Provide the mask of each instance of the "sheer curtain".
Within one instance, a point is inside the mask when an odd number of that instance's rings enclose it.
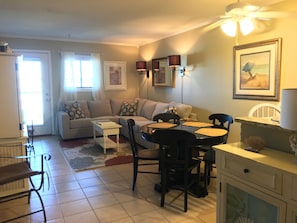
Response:
[[[100,55],[98,54],[91,54],[91,60],[92,62],[94,75],[93,80],[92,94],[93,100],[104,99],[105,97],[104,89],[103,84],[103,76],[101,62]]]
[[[73,52],[62,52],[61,55],[61,66],[60,87],[60,91],[59,102],[67,101],[72,100],[77,100],[78,89],[79,88],[75,87],[74,80],[75,80],[74,75],[75,75],[74,70],[75,53]],[[90,54],[91,62],[92,62],[93,78],[93,86],[91,90],[93,100],[104,99],[105,97],[103,86],[103,79],[101,62],[100,58],[100,54]],[[72,66],[65,66],[66,63],[68,63]]]
[[[61,52],[61,66],[60,85],[60,96],[59,100],[60,102],[72,100],[76,100],[77,98],[77,89],[74,84],[72,86],[70,85],[65,85],[66,81],[72,81],[74,82],[74,78],[71,80],[70,76],[74,76],[74,67],[73,65],[75,60],[75,53],[73,52]],[[67,77],[66,78],[66,69],[71,69],[67,71],[69,73],[69,77]],[[65,67],[66,63],[70,63],[72,66],[66,66]]]

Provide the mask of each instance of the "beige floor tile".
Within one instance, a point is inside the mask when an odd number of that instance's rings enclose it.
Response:
[[[168,220],[162,215],[156,211],[150,211],[145,213],[133,216],[132,217],[134,221],[134,222],[139,223],[168,223]]]
[[[132,176],[133,164],[126,164],[76,172],[71,169],[65,159],[59,146],[58,137],[52,136],[46,137],[36,137],[35,144],[36,153],[48,152],[52,155],[52,159],[45,164],[50,177],[51,186],[48,192],[46,186],[41,192],[47,213],[48,223],[82,223],[103,223],[107,222],[140,223],[150,222],[189,223],[214,223],[216,217],[215,213],[216,197],[216,180],[212,178],[209,187],[209,195],[204,198],[196,198],[189,196],[189,209],[187,213],[182,212],[183,203],[181,198],[174,202],[174,205],[169,203],[175,192],[169,193],[166,197],[166,203],[164,208],[160,208],[160,194],[154,190],[154,184],[160,182],[160,175],[148,174],[139,174],[136,185],[136,190],[132,192]],[[0,205],[0,221],[5,217],[21,213],[29,209],[26,199],[21,199]],[[42,219],[42,212],[35,215],[15,222],[28,223],[40,222]],[[32,209],[40,205],[36,195],[33,192],[30,207]],[[212,175],[216,175],[215,168]]]
[[[61,204],[61,207],[62,213],[64,217],[69,216],[80,213],[86,212],[92,210],[92,209],[87,199],[81,199],[83,200],[78,200],[66,203]]]
[[[63,217],[61,207],[60,205],[56,205],[54,206],[46,206],[46,216],[48,221],[50,220],[59,219]]]
[[[78,181],[79,185],[83,188],[90,187],[90,186],[94,186],[102,184],[102,181],[96,176],[92,178],[80,179]]]
[[[151,204],[144,200],[138,199],[133,201],[123,203],[121,204],[127,212],[128,212],[129,216],[133,216],[148,212],[155,210],[156,207],[152,204]]]
[[[67,223],[101,223],[97,218],[94,212],[92,211],[88,211],[83,213],[73,215],[66,217],[64,222]]]
[[[106,222],[115,221],[122,222],[123,217],[124,218],[128,218],[129,216],[125,209],[119,205],[115,205],[107,207],[106,207],[94,210],[98,219],[103,223]]]
[[[78,190],[76,190],[64,192],[60,193],[57,195],[59,199],[60,202],[58,203],[66,203],[71,201],[80,200],[85,198],[85,196],[82,190],[80,189]]]
[[[76,182],[76,181],[72,181],[70,182],[56,183],[55,186],[57,193],[60,193],[69,191],[76,190],[81,188],[79,184],[79,183]]]
[[[126,190],[123,190],[118,192],[114,192],[113,194],[117,201],[121,203],[131,201],[138,199],[139,199],[138,195],[130,189]]]
[[[100,208],[114,205],[118,203],[118,202],[114,196],[110,193],[109,194],[99,195],[101,196],[92,197],[88,198],[89,201],[93,209],[97,209]]]
[[[64,218],[59,218],[61,219],[56,219],[47,221],[47,223],[65,223]]]
[[[98,196],[101,195],[106,194],[111,192],[106,188],[106,186],[101,184],[101,185],[92,186],[84,188],[82,188],[84,193],[85,193],[85,196],[89,198],[90,197]]]
[[[76,179],[80,180],[81,179],[93,178],[97,176],[95,171],[93,170],[88,170],[84,171],[76,172],[75,175]]]

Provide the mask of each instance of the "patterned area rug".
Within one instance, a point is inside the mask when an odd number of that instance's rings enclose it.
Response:
[[[133,162],[133,156],[132,156],[129,142],[124,138],[120,138],[119,151],[118,153],[116,148],[108,148],[106,151],[106,155],[104,155],[104,151],[102,147],[98,143],[94,143],[93,139],[83,139],[64,141],[60,141],[60,145],[63,151],[65,157],[72,169],[76,171],[80,171],[90,169],[107,166],[116,165]],[[110,139],[115,142],[115,140],[112,136]]]

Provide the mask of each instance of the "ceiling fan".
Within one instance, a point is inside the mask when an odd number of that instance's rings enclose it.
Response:
[[[244,36],[252,32],[255,28],[257,22],[277,18],[283,17],[288,14],[284,12],[272,11],[268,11],[266,6],[264,7],[246,2],[240,2],[239,0],[235,3],[230,4],[225,7],[225,15],[221,16],[209,25],[208,24],[207,30],[213,29],[220,26],[224,33],[229,36],[236,36],[239,29]]]

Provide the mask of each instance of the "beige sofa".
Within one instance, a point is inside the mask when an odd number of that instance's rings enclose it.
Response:
[[[83,100],[67,102],[63,103],[58,114],[58,125],[59,133],[62,139],[65,140],[77,138],[92,137],[93,135],[92,120],[110,120],[122,125],[120,132],[121,135],[128,137],[127,119],[132,118],[134,119],[136,124],[135,129],[135,135],[137,143],[144,147],[149,148],[154,147],[154,144],[146,141],[142,139],[140,129],[142,126],[153,122],[152,120],[154,115],[165,112],[174,107],[182,119],[186,119],[190,118],[195,120],[196,116],[192,113],[192,107],[193,106],[174,102],[166,103],[140,98],[134,99],[108,99],[97,101],[89,101]]]

